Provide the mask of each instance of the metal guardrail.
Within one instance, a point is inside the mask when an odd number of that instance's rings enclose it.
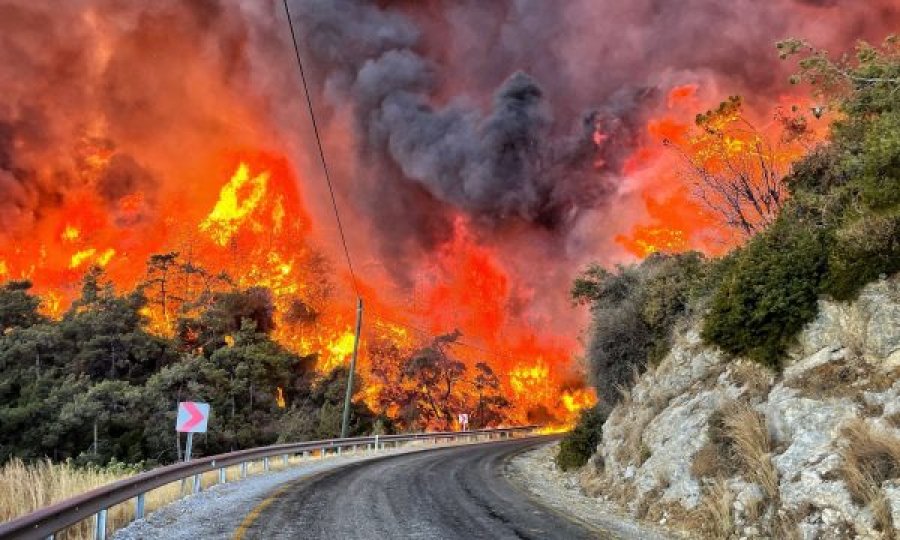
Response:
[[[265,472],[269,470],[269,458],[281,456],[287,462],[289,456],[320,451],[323,458],[330,450],[339,455],[343,449],[365,447],[368,452],[377,452],[392,443],[395,447],[407,442],[424,441],[470,440],[485,436],[489,438],[510,438],[513,434],[534,432],[539,426],[476,430],[461,432],[441,432],[361,437],[283,444],[237,451],[173,464],[155,469],[118,481],[44,508],[0,525],[0,540],[52,539],[56,533],[94,516],[94,539],[105,540],[107,532],[107,512],[109,508],[133,499],[135,504],[135,519],[143,518],[146,492],[193,476],[193,494],[200,491],[202,474],[219,469],[219,483],[226,483],[226,468],[241,465],[241,480],[247,477],[247,463],[263,460]]]

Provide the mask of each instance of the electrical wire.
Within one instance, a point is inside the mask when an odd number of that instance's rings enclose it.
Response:
[[[359,299],[361,296],[351,257],[336,200],[335,193],[323,147],[305,72],[293,22],[291,16],[288,0],[282,0],[287,18],[296,59],[299,70],[314,133],[316,139],[319,156],[328,188],[337,225],[347,264],[351,277],[354,290]],[[515,359],[511,356],[498,353],[457,339],[449,344],[465,347],[500,358]],[[412,325],[387,318],[378,313],[371,313],[378,319],[384,322],[404,327],[408,329],[417,331],[431,337],[435,337],[433,333]]]
[[[329,191],[341,241],[352,281],[353,287],[357,297],[361,297],[348,246],[336,199],[334,188],[325,156],[309,88],[289,7],[288,0],[283,0],[284,5],[296,58],[306,99],[323,171]]]

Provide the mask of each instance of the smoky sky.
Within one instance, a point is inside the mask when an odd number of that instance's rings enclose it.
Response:
[[[585,205],[593,206],[606,190],[600,179],[587,176],[602,150],[593,137],[607,119],[602,108],[585,108],[578,116],[557,120],[543,85],[525,70],[509,69],[481,108],[477,92],[451,96],[443,104],[434,102],[449,74],[442,72],[440,63],[428,57],[421,30],[407,14],[380,8],[376,3],[351,0],[306,0],[293,3],[306,50],[323,76],[322,92],[334,103],[353,103],[362,161],[379,172],[379,194],[390,197],[390,191],[418,184],[439,200],[478,219],[493,221],[520,219],[549,228],[557,227],[573,209]],[[379,211],[381,200],[372,210]]]
[[[310,65],[319,101],[329,110],[352,110],[358,167],[374,179],[352,181],[359,191],[353,195],[392,251],[409,239],[427,250],[448,235],[450,216],[461,211],[474,222],[491,228],[517,221],[564,235],[580,211],[614,206],[621,169],[641,135],[648,114],[663,105],[665,92],[676,84],[706,83],[724,94],[750,94],[758,101],[771,101],[785,89],[789,67],[778,62],[773,48],[776,40],[807,31],[831,45],[863,37],[879,39],[885,23],[871,24],[866,35],[858,35],[860,22],[875,22],[874,13],[848,0],[736,0],[728,3],[715,0],[632,0],[549,2],[544,0],[452,1],[290,0],[295,24],[299,30],[301,53]],[[872,3],[895,13],[887,0]],[[831,28],[822,36],[822,22]]]
[[[316,107],[327,132],[346,128],[340,120],[349,113],[352,144],[327,148],[331,161],[353,166],[339,167],[338,189],[387,254],[399,259],[411,249],[426,253],[451,237],[453,216],[461,213],[486,230],[509,226],[564,237],[583,211],[628,212],[618,197],[623,166],[644,133],[645,120],[664,103],[665,92],[676,84],[700,83],[724,95],[742,92],[764,103],[782,92],[789,68],[777,61],[772,45],[777,39],[797,34],[835,50],[846,50],[857,39],[880,40],[900,18],[899,9],[892,0],[733,0],[626,0],[554,2],[543,0],[290,0],[303,57],[308,63]],[[59,203],[71,188],[90,184],[111,205],[137,191],[150,195],[162,184],[178,182],[177,167],[212,142],[271,147],[270,128],[279,136],[305,138],[310,134],[298,124],[299,87],[280,1],[213,0],[124,3],[111,0],[46,1],[0,0],[0,217],[5,229],[40,221],[43,209]],[[81,140],[90,135],[108,139],[114,148],[111,169],[99,175],[80,175],[76,154]],[[263,114],[239,116],[250,104]]]

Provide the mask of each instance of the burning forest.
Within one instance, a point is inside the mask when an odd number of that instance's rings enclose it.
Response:
[[[337,370],[346,369],[354,342],[355,296],[365,301],[356,405],[400,429],[452,427],[456,412],[469,411],[481,426],[528,422],[565,427],[596,400],[579,361],[585,314],[573,309],[568,285],[589,260],[615,265],[663,252],[723,253],[767,221],[767,213],[721,216],[714,209],[722,196],[692,179],[714,176],[735,149],[755,145],[767,160],[746,165],[756,175],[781,175],[828,132],[819,104],[787,84],[789,71],[774,55],[775,40],[794,34],[842,51],[858,38],[880,38],[900,21],[900,10],[893,1],[803,0],[662,3],[653,1],[467,2],[360,0],[290,0],[291,14],[348,244],[345,255],[323,174],[282,1],[223,0],[141,3],[89,0],[62,3],[0,0],[0,280],[10,292],[29,281],[43,321],[72,321],[92,310],[86,287],[112,303],[139,292],[140,340],[169,340],[185,368],[203,356],[253,371],[237,351],[295,358],[261,390],[273,407],[288,410],[301,400],[288,372],[304,376],[307,401],[323,401]],[[242,313],[253,325],[209,322],[223,313]],[[714,109],[738,93],[730,108]]]

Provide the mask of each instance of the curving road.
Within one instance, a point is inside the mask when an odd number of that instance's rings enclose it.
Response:
[[[235,533],[234,539],[266,538],[342,539],[562,539],[609,538],[602,533],[541,506],[503,477],[503,468],[507,459],[520,452],[547,443],[546,437],[449,448],[397,456],[352,464],[286,485],[251,511]]]

